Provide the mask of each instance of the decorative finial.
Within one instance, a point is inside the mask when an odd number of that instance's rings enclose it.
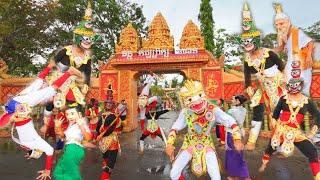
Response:
[[[242,17],[243,15],[243,20],[244,22],[251,21],[252,21],[251,14],[251,13],[248,6],[247,2],[245,2],[243,8]]]
[[[243,11],[249,11],[248,5],[246,1],[244,4]]]
[[[273,4],[276,12],[275,19],[276,20],[285,19],[289,19],[289,17],[283,12],[282,5],[279,3],[275,3]]]
[[[280,3],[275,3],[273,4],[275,9],[277,15],[278,14],[283,13],[282,6]]]
[[[91,21],[92,17],[92,9],[90,1],[88,1],[87,7],[85,11],[85,15],[83,19],[89,21]]]

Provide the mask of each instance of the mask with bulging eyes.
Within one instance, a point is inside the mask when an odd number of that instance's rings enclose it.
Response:
[[[80,46],[85,49],[90,49],[93,43],[94,39],[93,37],[81,36],[81,39]]]
[[[242,39],[242,41],[241,41],[244,47],[245,46],[249,44],[252,44],[253,42],[253,38],[245,38],[247,39]]]
[[[207,100],[204,92],[200,92],[199,94],[189,97],[184,100],[184,105],[186,106],[196,113],[198,113],[198,114],[203,112],[207,106]]]
[[[58,93],[54,96],[53,103],[55,108],[61,108],[65,106],[66,102],[65,95],[64,97],[63,93]]]
[[[244,31],[249,31],[251,28],[251,23],[249,22],[243,22],[242,27]]]
[[[286,88],[288,92],[288,93],[293,94],[295,94],[301,92],[303,87],[303,79],[301,78],[291,78],[288,83],[287,82]]]
[[[82,41],[87,41],[85,42],[92,43],[94,41],[94,37],[92,37],[82,36],[81,39],[82,37]]]
[[[19,104],[16,106],[15,113],[18,118],[25,118],[29,117],[32,110],[30,106],[24,103],[20,104]]]
[[[300,77],[301,73],[301,69],[299,68],[293,68],[291,71],[291,75],[293,78],[297,78]]]
[[[252,38],[247,38],[241,39],[241,45],[244,49],[244,50],[248,52],[253,51],[257,49],[261,46],[261,42],[260,37],[250,37]]]

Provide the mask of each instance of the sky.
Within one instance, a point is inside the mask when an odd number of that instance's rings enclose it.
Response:
[[[279,1],[271,0],[246,0],[248,4],[257,27],[261,30],[264,35],[273,32],[275,32],[273,24],[273,20],[275,13],[273,6],[273,2],[278,2],[282,4],[284,12],[289,15],[293,24],[299,27],[305,28],[313,24],[320,19],[320,0],[277,0]],[[147,24],[149,25],[156,13],[161,12],[165,18],[169,26],[171,33],[174,37],[176,45],[180,40],[183,29],[189,19],[190,19],[199,26],[198,16],[201,0],[128,0],[143,6],[143,12],[147,20]],[[213,8],[213,18],[215,22],[215,29],[223,28],[229,33],[241,33],[241,15],[244,0],[211,0],[211,4]]]
[[[273,21],[275,13],[273,6],[274,1],[282,4],[283,10],[287,15],[289,15],[293,24],[298,27],[305,28],[312,25],[320,19],[320,0],[245,0],[211,0],[211,4],[213,8],[213,18],[215,22],[215,29],[223,28],[229,33],[241,33],[241,20],[243,3],[247,2],[248,4],[257,27],[264,35],[275,32]],[[199,26],[200,24],[197,17],[199,13],[200,5],[201,0],[128,0],[143,6],[143,12],[147,20],[147,24],[148,26],[158,11],[161,12],[168,24],[172,35],[174,36],[175,46],[179,43],[182,33],[184,27],[190,19]],[[166,75],[166,79],[170,81],[177,75]],[[179,76],[177,80],[182,81],[182,76]]]

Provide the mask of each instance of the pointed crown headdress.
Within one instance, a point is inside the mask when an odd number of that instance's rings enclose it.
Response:
[[[85,14],[82,21],[79,24],[74,30],[74,34],[85,36],[86,36],[90,37],[95,35],[95,31],[94,33],[91,22],[92,18],[92,10],[90,1],[89,0],[87,7],[85,11]]]
[[[288,15],[287,15],[283,12],[282,5],[279,3],[274,3],[273,5],[276,12],[275,19],[275,20],[284,19],[289,19]]]
[[[243,38],[249,38],[258,37],[262,34],[261,33],[256,27],[251,16],[251,12],[250,11],[247,3],[245,3],[243,7],[243,11],[242,15],[243,17],[242,22],[243,20],[243,26],[251,27],[248,30],[244,30],[244,31],[241,36]]]
[[[181,89],[180,88],[179,96],[183,99],[185,98],[194,96],[200,93],[203,93],[204,90],[203,89],[202,83],[198,81],[188,80],[186,80],[186,81]]]
[[[251,12],[250,11],[247,3],[245,3],[243,9],[242,15],[244,23],[245,22],[247,22],[252,21],[251,14]]]

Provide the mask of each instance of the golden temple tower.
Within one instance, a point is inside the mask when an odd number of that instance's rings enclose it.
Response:
[[[159,11],[152,21],[148,29],[148,38],[142,42],[142,49],[146,50],[157,49],[168,49],[171,51],[175,50],[174,49],[174,41],[173,36],[170,35],[170,30],[166,21],[163,16]]]
[[[181,39],[180,40],[180,46],[179,44],[180,49],[193,49],[204,50],[205,45],[204,44],[204,39],[201,35],[201,33],[198,27],[190,20],[189,20],[187,24],[184,28]]]
[[[120,54],[123,51],[131,51],[134,53],[136,53],[138,51],[139,45],[139,39],[138,34],[136,30],[132,25],[133,24],[129,23],[126,28],[123,29],[120,35],[120,39],[118,45],[117,43],[115,48],[116,50],[116,54]]]

